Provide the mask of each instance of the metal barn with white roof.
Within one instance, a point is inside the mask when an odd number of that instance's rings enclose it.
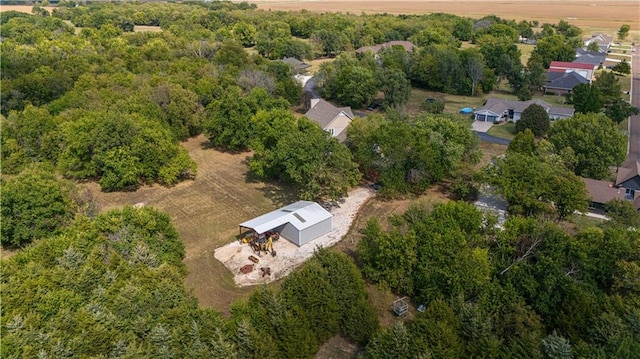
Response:
[[[315,202],[305,201],[299,201],[279,209],[265,214],[240,224],[241,233],[243,228],[250,229],[259,235],[263,234],[269,231],[274,231],[279,232],[281,236],[299,246],[303,245],[325,234],[329,233],[332,229],[332,214]]]

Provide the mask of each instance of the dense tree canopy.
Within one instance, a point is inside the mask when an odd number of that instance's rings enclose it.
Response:
[[[608,177],[610,173],[609,167],[621,164],[626,154],[626,136],[620,132],[615,122],[601,114],[578,114],[566,120],[560,121],[553,126],[549,134],[549,140],[555,147],[560,152],[570,148],[575,157],[575,165],[574,172],[579,175],[590,178],[603,179]]]
[[[254,146],[255,154],[249,162],[249,168],[260,178],[283,181],[294,186],[298,189],[300,198],[311,200],[320,200],[337,199],[346,195],[348,190],[357,184],[360,179],[360,174],[349,150],[316,124],[305,118],[295,119],[291,114],[281,111],[259,112],[252,121],[259,129],[256,142]]]
[[[0,207],[2,214],[1,238],[3,246],[23,246],[35,240],[57,234],[61,229],[70,222],[74,215],[76,204],[73,199],[73,187],[68,183],[57,178],[51,171],[41,167],[31,167],[22,172],[16,177],[2,181],[2,196],[0,196]]]
[[[489,182],[497,187],[499,191],[509,203],[509,213],[529,216],[551,214],[563,219],[576,211],[585,211],[587,204],[587,193],[584,184],[579,177],[571,172],[557,155],[544,153],[544,147],[533,145],[523,146],[524,141],[533,144],[533,133],[527,129],[514,138],[513,146],[504,158],[498,159],[488,168],[489,176]]]
[[[364,344],[377,329],[377,320],[368,302],[362,278],[352,261],[344,255],[321,251],[299,271],[284,280],[280,290],[258,290],[245,302],[234,304],[231,319],[224,319],[217,311],[199,308],[195,299],[184,287],[185,266],[183,262],[184,247],[167,215],[150,208],[127,208],[105,212],[92,221],[83,217],[57,235],[42,240],[2,263],[3,273],[1,287],[3,295],[2,325],[4,329],[1,350],[3,357],[60,357],[91,356],[225,358],[270,357],[305,357],[317,352],[320,343],[339,333]]]
[[[424,305],[424,313],[416,313],[414,319],[379,331],[365,348],[365,357],[415,357],[415,353],[449,358],[468,357],[552,357],[589,356],[599,352],[606,356],[632,356],[640,347],[638,333],[634,328],[638,302],[637,288],[623,276],[637,274],[640,255],[637,245],[640,238],[636,232],[614,223],[568,235],[556,224],[515,216],[508,218],[502,230],[495,230],[491,221],[473,206],[459,203],[435,205],[431,212],[412,207],[402,215],[392,218],[390,228],[385,229],[376,221],[371,220],[362,231],[364,236],[358,248],[365,275],[369,279],[389,286],[404,294],[413,294],[411,298]]]
[[[432,184],[452,175],[465,162],[475,162],[477,139],[463,122],[440,115],[422,114],[413,119],[355,119],[349,128],[347,142],[365,178],[371,181],[378,182],[382,185],[381,194],[391,197],[410,193],[421,193]]]
[[[64,123],[61,128],[62,138],[60,154],[58,158],[58,168],[62,174],[71,178],[84,179],[98,178],[102,188],[106,191],[135,189],[142,184],[156,182],[172,185],[181,179],[195,177],[196,167],[185,149],[175,142],[170,132],[158,123],[133,115],[120,115],[116,113],[88,112],[83,114],[76,121]]]

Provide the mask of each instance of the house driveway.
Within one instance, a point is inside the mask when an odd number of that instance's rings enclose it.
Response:
[[[493,126],[493,122],[478,121],[474,121],[472,124],[472,130],[478,132],[485,133]]]

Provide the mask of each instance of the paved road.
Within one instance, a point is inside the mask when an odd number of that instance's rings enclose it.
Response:
[[[626,163],[632,163],[640,159],[640,114],[631,117],[629,124],[630,133],[629,140],[629,150]],[[631,104],[636,107],[640,107],[640,54],[636,52],[632,57],[632,66],[633,76],[631,88]]]
[[[506,145],[508,146],[510,144],[511,140],[506,139],[489,135],[486,133],[482,132],[472,131],[476,133],[481,141],[498,144],[502,145]]]

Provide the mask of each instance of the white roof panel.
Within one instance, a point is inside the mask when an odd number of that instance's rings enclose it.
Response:
[[[240,224],[241,227],[250,228],[260,234],[285,224],[290,223],[300,231],[333,216],[317,203],[308,201],[299,201],[274,211],[265,214]]]

